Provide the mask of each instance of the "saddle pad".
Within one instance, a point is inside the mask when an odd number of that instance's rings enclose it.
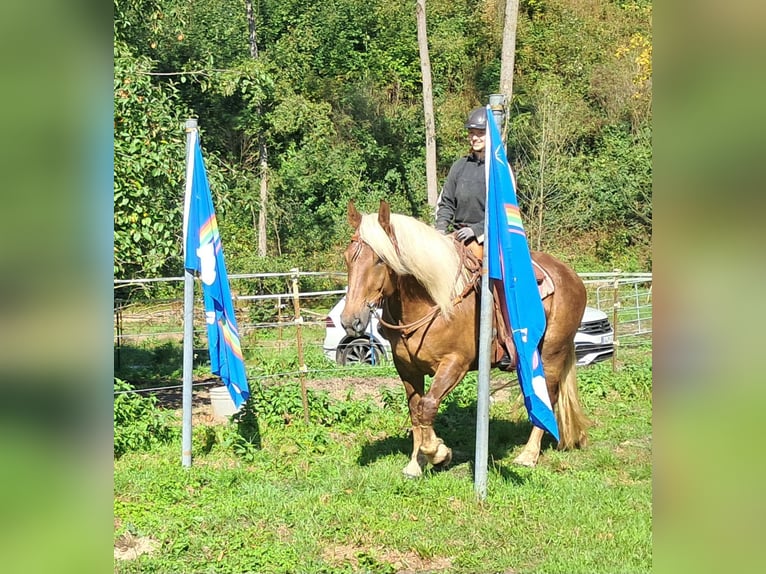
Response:
[[[554,284],[552,279],[547,271],[543,267],[533,260],[532,262],[539,289],[541,299],[544,299],[554,293]],[[540,275],[542,275],[542,280],[540,279]]]

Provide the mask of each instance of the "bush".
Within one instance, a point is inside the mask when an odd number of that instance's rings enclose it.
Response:
[[[161,410],[157,405],[157,398],[153,396],[143,396],[133,392],[133,387],[127,382],[115,377],[114,388],[115,392],[114,407],[114,457],[119,457],[129,451],[150,450],[155,444],[166,443],[178,437],[178,428],[173,425],[175,418],[172,413]]]
[[[282,425],[303,420],[303,405],[300,385],[296,383],[288,383],[281,385],[256,385],[251,390],[251,396],[235,419],[239,421],[246,417],[255,418],[269,425]],[[369,400],[355,400],[349,395],[346,400],[334,400],[327,392],[308,389],[307,394],[310,416],[312,423],[327,427],[340,426],[354,427],[366,421],[368,416],[378,408]]]

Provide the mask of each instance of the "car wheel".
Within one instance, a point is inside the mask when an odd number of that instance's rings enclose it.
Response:
[[[381,350],[375,345],[371,345],[369,338],[358,338],[351,341],[343,347],[338,354],[338,361],[340,365],[366,364],[377,365],[381,363],[383,356]]]

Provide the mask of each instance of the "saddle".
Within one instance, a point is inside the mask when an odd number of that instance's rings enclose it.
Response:
[[[516,362],[516,353],[511,333],[507,330],[501,309],[499,294],[497,288],[493,286],[493,305],[494,355],[492,363],[507,371],[515,370]],[[533,269],[540,294],[541,300],[554,293],[554,283],[548,272],[532,259]],[[483,245],[475,241],[471,241],[467,246],[462,243],[456,240],[456,244],[463,245],[470,254],[469,258],[478,260],[480,266],[483,259]]]

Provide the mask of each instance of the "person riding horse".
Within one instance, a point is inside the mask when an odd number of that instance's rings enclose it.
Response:
[[[354,232],[344,255],[348,271],[348,291],[341,322],[347,333],[357,335],[365,332],[374,308],[380,305],[394,364],[405,388],[412,427],[413,447],[409,462],[403,470],[407,477],[421,476],[426,463],[442,468],[450,463],[453,452],[435,432],[434,421],[442,400],[463,378],[467,372],[478,368],[478,295],[475,289],[467,289],[457,242],[448,239],[431,227],[411,217],[392,213],[388,204],[382,201],[377,214],[360,214],[350,201],[348,218]],[[546,253],[532,252],[532,260],[544,267],[556,288],[542,303],[547,323],[540,350],[550,404],[557,409],[559,448],[568,449],[586,445],[588,422],[578,399],[574,339],[585,308],[587,297],[583,281],[569,266]],[[533,467],[538,461],[544,429],[533,424],[529,439],[514,462]],[[432,377],[426,390],[425,376]]]
[[[486,108],[478,107],[471,111],[465,124],[468,134],[470,152],[453,163],[438,199],[435,228],[445,235],[451,227],[455,232],[455,238],[467,244],[475,242],[482,244],[484,231],[486,187],[485,170],[485,157],[487,121]]]

